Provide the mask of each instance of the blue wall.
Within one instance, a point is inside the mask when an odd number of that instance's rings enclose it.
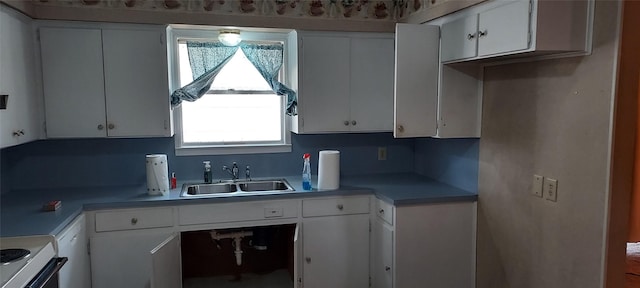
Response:
[[[446,139],[424,138],[419,138],[415,140],[415,172],[459,188],[465,190],[476,193],[478,188],[478,175],[479,139]]]
[[[212,160],[214,179],[229,178],[221,169],[221,165],[230,165],[234,160],[242,167],[249,165],[254,178],[301,174],[302,165],[302,153],[312,153],[312,170],[316,174],[318,150],[336,149],[341,151],[341,175],[414,172],[471,192],[477,192],[479,139],[438,139],[428,138],[406,139],[394,139],[391,133],[369,134],[292,135],[292,153],[284,153],[207,156],[175,156],[173,138],[43,140],[0,150],[0,193],[6,193],[12,190],[40,188],[89,187],[95,186],[138,185],[146,182],[145,154],[168,154],[170,172],[176,172],[178,180],[197,180],[202,178],[202,160]],[[388,157],[386,161],[377,161],[377,147],[387,147]]]
[[[2,193],[19,189],[106,186],[146,183],[145,154],[167,154],[169,163],[169,172],[176,172],[178,180],[196,180],[202,178],[202,160],[212,160],[213,179],[228,178],[228,174],[221,172],[222,165],[230,165],[234,160],[242,167],[250,165],[253,177],[267,177],[300,174],[302,169],[302,153],[312,153],[312,170],[317,169],[317,159],[318,151],[326,149],[336,149],[341,151],[341,175],[414,172],[414,139],[394,139],[391,133],[370,134],[292,135],[292,153],[256,154],[212,156],[175,156],[173,138],[117,139],[89,139],[43,140],[0,150],[1,167],[0,172]],[[380,145],[387,147],[388,157],[386,161],[377,161],[377,149]]]

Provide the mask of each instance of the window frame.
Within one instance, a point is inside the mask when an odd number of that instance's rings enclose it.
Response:
[[[175,151],[177,156],[206,155],[246,154],[267,153],[283,153],[292,151],[291,144],[290,121],[286,114],[286,97],[282,96],[281,101],[282,109],[282,141],[277,143],[257,143],[214,145],[203,145],[185,144],[182,135],[182,106],[172,109],[172,127],[175,137]],[[195,40],[199,41],[216,40],[218,30],[230,27],[206,26],[174,25],[169,25],[167,29],[168,41],[167,45],[169,69],[169,88],[171,93],[180,87],[178,43],[185,40]],[[280,72],[280,77],[285,85],[289,85],[287,80],[288,54],[288,47],[289,35],[293,30],[256,28],[241,28],[242,39],[248,41],[277,41],[283,43],[283,65]]]

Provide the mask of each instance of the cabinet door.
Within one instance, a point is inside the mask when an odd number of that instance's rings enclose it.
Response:
[[[86,233],[85,219],[83,215],[72,224],[70,228],[62,233],[64,234],[58,241],[58,256],[63,257],[67,257],[68,261],[60,272],[59,277],[60,287],[73,288],[82,288],[91,287],[90,270],[90,263],[89,254],[87,248],[88,239]]]
[[[152,269],[151,288],[182,288],[181,257],[180,234],[174,234],[165,240],[151,251]]]
[[[372,239],[373,243],[372,251],[373,251],[372,268],[373,288],[393,288],[393,275],[394,271],[393,262],[393,231],[391,227],[380,219],[376,219],[373,229]]]
[[[381,38],[352,38],[351,43],[351,78],[350,109],[351,131],[393,131],[393,96],[394,40]]]
[[[303,225],[303,274],[304,280],[302,285],[306,288],[363,288],[369,286],[369,214],[360,214],[356,215],[305,218]]]
[[[133,232],[125,232],[109,233],[105,236],[101,235],[90,238],[92,284],[92,288],[110,288],[114,287],[125,288],[131,288],[150,287],[153,270],[150,251],[169,237],[172,233],[131,231]]]
[[[441,30],[442,35],[441,44],[441,61],[443,62],[474,57],[477,55],[477,35],[478,15],[473,15],[468,17],[459,19],[442,25]]]
[[[51,28],[40,28],[40,33],[46,125],[46,133],[48,138],[65,137],[102,137],[106,136],[104,84],[101,31],[97,29]]]
[[[395,75],[394,116],[394,137],[398,138],[436,136],[436,124],[439,58],[439,27],[430,25],[396,24]]]
[[[0,110],[0,148],[11,146],[31,141],[39,138],[42,116],[41,104],[36,91],[37,75],[35,67],[34,36],[31,24],[32,20],[5,6],[0,6],[0,95],[9,95],[6,110]]]
[[[349,106],[350,78],[350,63],[349,59],[350,47],[350,38],[341,37],[303,36],[301,52],[301,71],[302,75],[300,84],[301,90],[299,97],[301,111],[298,112],[302,118],[304,133],[323,132],[334,132],[349,131],[350,127]]]
[[[529,46],[529,31],[530,13],[529,15],[530,3],[528,0],[520,0],[508,4],[497,7],[479,14],[478,37],[478,56],[484,56],[527,49]]]
[[[162,32],[157,30],[105,30],[102,33],[104,57],[105,85],[108,136],[112,137],[137,136],[169,136],[170,132],[169,125],[169,95],[167,65],[167,54]]]

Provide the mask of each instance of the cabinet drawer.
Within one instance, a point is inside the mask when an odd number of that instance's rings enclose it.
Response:
[[[336,215],[361,214],[369,213],[369,205],[370,201],[368,196],[360,196],[358,197],[346,197],[322,199],[315,199],[303,200],[303,217],[325,216]]]
[[[100,232],[124,230],[129,230],[149,228],[168,227],[173,226],[173,213],[172,208],[156,208],[152,209],[142,209],[118,211],[98,212],[95,215],[96,232]]]
[[[376,198],[375,203],[376,208],[375,206],[376,215],[383,220],[389,224],[393,225],[393,205],[390,204],[382,200]]]
[[[254,202],[201,205],[196,205],[182,206],[178,208],[179,220],[179,225],[188,225],[218,223],[275,219],[290,218],[298,217],[298,208],[297,201],[293,200],[291,201]]]

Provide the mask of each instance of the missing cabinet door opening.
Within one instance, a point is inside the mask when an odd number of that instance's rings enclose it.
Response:
[[[204,282],[208,285],[214,283],[225,284],[224,287],[258,287],[262,284],[269,283],[269,287],[294,288],[294,237],[296,224],[286,224],[284,225],[247,227],[239,228],[206,230],[182,232],[181,237],[182,268],[183,288],[200,287]],[[240,246],[240,254],[237,248],[238,242]]]

